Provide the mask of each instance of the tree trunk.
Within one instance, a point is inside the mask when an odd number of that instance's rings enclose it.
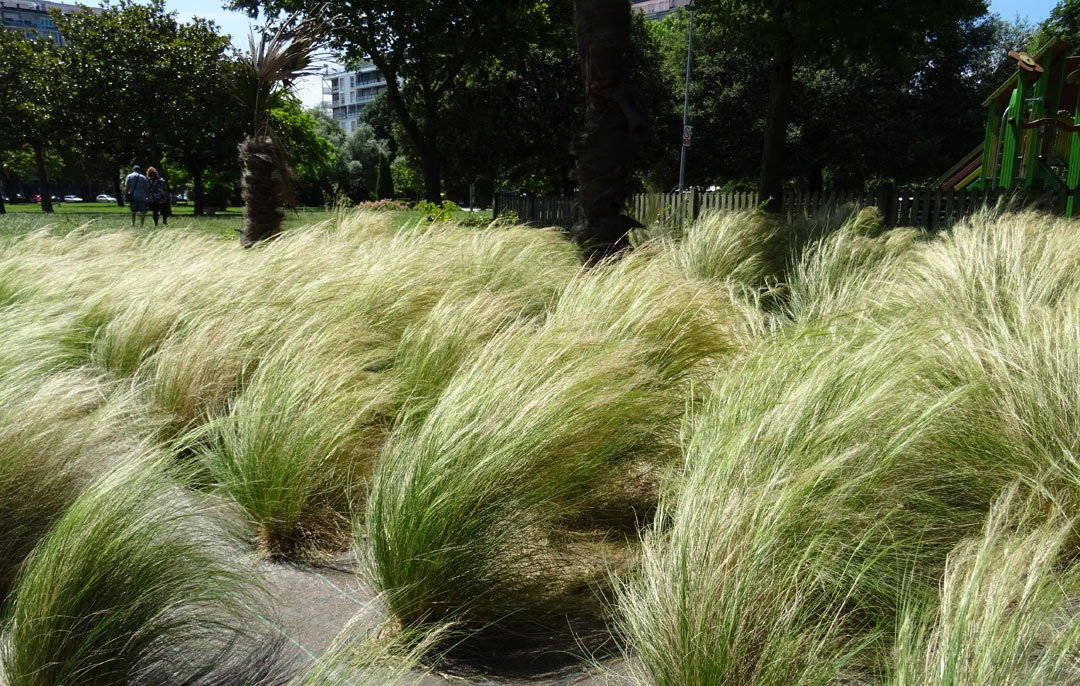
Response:
[[[782,211],[782,203],[784,168],[784,154],[787,128],[790,118],[791,101],[793,89],[793,72],[794,54],[793,37],[781,35],[778,40],[770,72],[769,91],[762,154],[762,162],[758,186],[758,198],[768,212],[778,213]]]
[[[631,24],[630,5],[624,0],[574,0],[575,25],[586,98],[586,112],[584,133],[575,144],[577,167],[575,175],[580,191],[578,218],[571,232],[587,263],[593,263],[629,246],[629,231],[641,224],[621,213],[626,199],[633,138],[644,129],[645,119],[630,95],[625,82],[625,61],[631,47]]]
[[[426,120],[423,129],[409,113],[398,86],[396,74],[385,68],[385,62],[376,63],[387,83],[387,98],[398,120],[414,148],[421,156],[425,187],[425,199],[430,202],[441,203],[441,157],[433,135],[429,135],[434,125],[438,98],[433,93],[429,102],[425,103]]]
[[[112,175],[114,190],[114,194],[118,207],[124,207],[126,202],[125,197],[125,193],[121,192],[120,171],[119,167],[114,167]]]
[[[244,218],[240,242],[243,247],[250,247],[256,243],[273,237],[280,233],[284,215],[280,208],[285,204],[288,192],[285,185],[288,181],[289,171],[282,152],[273,139],[265,136],[248,136],[240,146],[240,156],[243,166],[241,181],[244,204]]]
[[[422,155],[423,172],[425,187],[425,201],[441,205],[442,200],[441,195],[441,155],[433,144],[429,144],[427,148]]]
[[[39,144],[34,147],[35,157],[39,178],[39,190],[41,206],[43,212],[52,213],[51,192],[49,187],[45,162],[45,155],[44,146]]]
[[[204,216],[203,181],[204,171],[201,166],[197,166],[190,169],[192,180],[191,200],[193,204],[193,212],[194,216]]]

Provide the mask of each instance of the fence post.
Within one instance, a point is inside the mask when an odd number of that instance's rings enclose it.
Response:
[[[493,214],[492,216],[493,220],[498,218],[500,210],[500,201],[501,193],[495,191],[493,201]]]
[[[690,188],[689,211],[690,224],[693,224],[698,219],[699,211],[699,204],[700,200],[697,189],[694,185]],[[684,226],[684,230],[688,227]]]
[[[897,197],[895,184],[891,183],[886,183],[879,187],[876,203],[878,209],[882,216],[884,226],[894,226],[897,224],[896,207]]]

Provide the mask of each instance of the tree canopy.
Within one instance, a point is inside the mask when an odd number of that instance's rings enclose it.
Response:
[[[314,9],[342,18],[330,28],[330,42],[349,61],[370,60],[387,80],[387,101],[421,163],[426,197],[433,202],[440,199],[445,156],[446,132],[441,121],[447,99],[461,86],[463,74],[496,64],[528,41],[522,37],[550,25],[548,2],[542,0],[302,0],[232,0],[232,7],[255,13],[261,8],[272,14],[283,9]]]

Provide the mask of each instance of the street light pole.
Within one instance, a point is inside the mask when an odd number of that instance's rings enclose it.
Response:
[[[692,49],[694,11],[693,4],[691,3],[690,12],[685,89],[683,120],[683,136],[680,159],[679,186],[679,192],[682,193],[685,189],[685,173],[686,155],[690,142],[688,134],[690,131],[688,117],[688,112],[690,97],[690,83],[693,51]]]

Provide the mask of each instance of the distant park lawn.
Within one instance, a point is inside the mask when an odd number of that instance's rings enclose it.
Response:
[[[34,203],[6,204],[7,215],[0,215],[0,236],[15,236],[48,227],[55,233],[65,234],[76,229],[103,230],[118,230],[131,228],[130,209],[109,203],[72,203],[54,204],[54,213],[48,214],[42,212],[39,204]],[[193,206],[175,206],[169,226],[186,229],[230,239],[237,237],[242,225],[243,207],[231,207],[212,216],[193,217]],[[294,211],[286,211],[285,229],[309,225],[331,218],[333,211],[325,208],[302,207]],[[424,221],[425,217],[420,211],[406,210],[389,213],[390,219],[398,229]],[[463,212],[457,213],[457,219],[483,217],[486,221],[491,219],[491,212]],[[149,212],[144,225],[135,227],[140,233],[155,230],[152,218]]]

